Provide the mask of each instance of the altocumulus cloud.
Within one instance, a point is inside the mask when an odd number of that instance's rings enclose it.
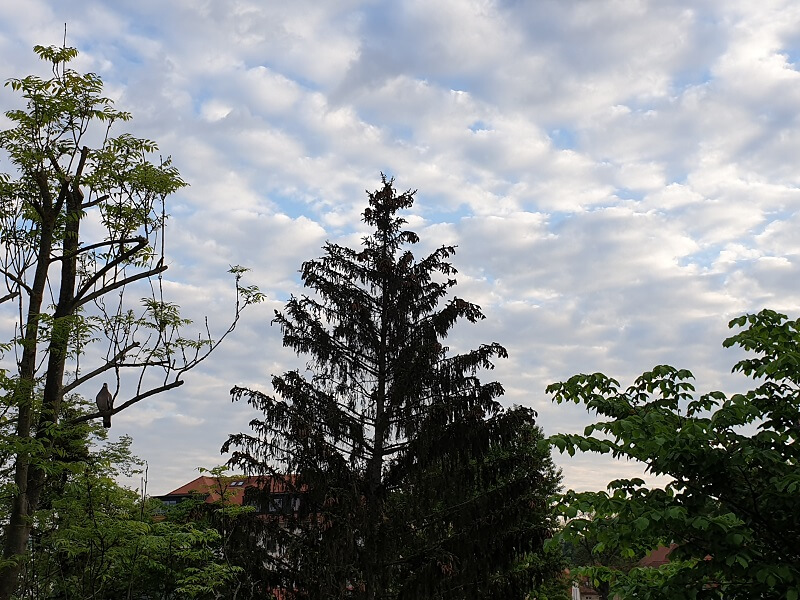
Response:
[[[192,185],[172,198],[166,290],[198,324],[206,314],[217,335],[230,315],[231,290],[225,272],[229,264],[246,264],[270,300],[248,312],[231,340],[178,390],[118,416],[114,431],[132,434],[136,451],[150,462],[150,491],[163,492],[193,477],[193,468],[223,462],[217,451],[229,432],[245,430],[251,415],[244,406],[230,405],[227,392],[236,383],[268,389],[269,375],[305,364],[281,347],[279,332],[268,326],[274,309],[299,288],[297,270],[327,239],[358,244],[365,189],[375,189],[380,171],[396,176],[398,187],[420,189],[410,221],[423,238],[420,253],[442,243],[458,243],[459,294],[482,305],[489,318],[477,327],[456,330],[451,344],[455,349],[494,339],[507,346],[511,355],[492,374],[506,385],[507,401],[535,407],[546,432],[582,429],[590,420],[578,407],[553,407],[542,389],[575,373],[601,370],[625,382],[653,364],[670,363],[695,369],[699,387],[735,391],[740,383],[727,373],[736,356],[720,348],[728,318],[767,306],[797,315],[800,310],[799,173],[795,159],[800,153],[800,7],[790,0],[740,1],[469,1],[372,3],[361,0],[330,2],[93,2],[29,0],[23,8],[0,4],[0,50],[6,58],[4,78],[40,71],[31,46],[60,43],[68,22],[68,43],[82,51],[77,68],[99,72],[120,107],[133,113],[132,133],[157,140]],[[562,460],[567,486],[598,489],[613,477],[637,472],[638,466],[585,458]],[[3,88],[0,106],[10,108],[13,96]]]

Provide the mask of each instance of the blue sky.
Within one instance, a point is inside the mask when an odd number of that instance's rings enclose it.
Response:
[[[603,371],[625,383],[652,365],[667,363],[694,370],[699,390],[738,391],[745,382],[728,374],[737,354],[721,347],[729,318],[765,307],[799,315],[800,247],[800,122],[800,5],[790,0],[610,0],[514,2],[489,0],[280,2],[257,0],[32,1],[0,3],[0,51],[4,57],[2,79],[45,72],[31,51],[33,44],[60,44],[68,23],[68,43],[81,51],[76,68],[99,73],[119,108],[132,112],[131,133],[156,140],[191,185],[172,198],[166,287],[188,316],[223,330],[229,316],[228,264],[245,264],[269,300],[247,313],[234,335],[178,389],[116,416],[112,433],[133,435],[135,452],[150,463],[150,491],[163,493],[195,477],[195,468],[223,463],[219,448],[229,433],[245,430],[252,413],[230,402],[228,391],[235,383],[269,391],[269,375],[306,364],[281,347],[279,332],[269,325],[273,311],[297,288],[300,262],[319,255],[325,239],[357,244],[366,189],[377,188],[381,170],[395,177],[398,188],[420,190],[409,221],[425,248],[457,243],[458,294],[483,306],[487,321],[454,331],[453,349],[496,340],[511,354],[492,374],[506,386],[506,402],[533,406],[546,433],[581,430],[591,419],[577,406],[552,406],[544,386],[579,372]],[[587,457],[559,458],[567,487],[598,489],[614,477],[637,473],[639,466]],[[1,89],[0,108],[16,102],[8,88]]]

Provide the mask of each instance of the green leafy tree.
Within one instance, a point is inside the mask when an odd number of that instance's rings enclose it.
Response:
[[[231,576],[225,589],[215,591],[216,597],[237,600],[270,598],[265,582],[269,577],[262,554],[257,550],[269,542],[268,533],[269,529],[262,514],[258,512],[250,489],[244,494],[241,501],[233,501],[237,490],[244,491],[241,487],[234,487],[234,483],[241,482],[242,476],[228,473],[229,468],[226,464],[209,469],[199,468],[200,472],[212,479],[213,485],[202,493],[212,492],[217,499],[212,502],[205,501],[188,510],[189,520],[197,523],[202,522],[216,530],[220,536],[219,558],[230,567]],[[182,502],[177,508],[184,507]]]
[[[130,438],[123,436],[117,443],[99,443],[95,437],[97,426],[81,425],[94,441],[92,451],[63,470],[63,477],[55,486],[52,480],[34,517],[35,525],[30,542],[30,556],[22,567],[22,598],[224,598],[230,583],[235,581],[240,569],[225,560],[223,536],[208,520],[194,518],[204,504],[202,500],[188,501],[166,512],[159,500],[145,500],[136,492],[120,486],[114,481],[121,471],[130,472],[141,463],[130,454]]]
[[[581,581],[585,579],[598,594],[600,600],[613,600],[612,587],[617,578],[626,574],[638,565],[638,561],[645,556],[649,549],[647,545],[627,543],[621,546],[610,542],[613,536],[606,530],[616,524],[607,519],[588,515],[567,525],[566,535],[556,535],[550,543],[558,544],[563,551],[572,577]]]
[[[602,374],[578,375],[548,388],[557,401],[582,403],[601,418],[581,435],[561,434],[550,439],[562,452],[590,451],[642,461],[650,473],[672,478],[665,487],[646,488],[640,479],[611,481],[606,492],[567,493],[562,510],[570,519],[565,532],[577,537],[593,523],[579,514],[591,514],[603,519],[608,526],[593,531],[599,546],[622,548],[633,554],[673,542],[678,546],[670,555],[670,564],[662,569],[633,569],[626,575],[606,572],[605,579],[617,581],[612,589],[624,597],[651,598],[768,598],[797,600],[800,588],[800,554],[794,541],[800,534],[800,467],[800,322],[770,310],[733,319],[729,326],[743,329],[723,342],[726,347],[738,346],[752,354],[735,364],[734,370],[760,382],[752,391],[728,396],[717,390],[695,398],[691,372],[661,365],[642,375],[628,389],[620,389],[618,382]]]
[[[17,372],[2,372],[2,470],[13,477],[0,563],[0,600],[10,599],[16,585],[43,490],[58,455],[57,439],[61,438],[63,405],[70,392],[98,377],[112,380],[113,410],[74,417],[78,422],[116,414],[153,395],[182,385],[186,372],[201,362],[226,334],[213,341],[207,330],[198,336],[183,333],[189,323],[162,294],[161,277],[167,266],[164,259],[165,198],[186,184],[168,159],[153,162],[156,143],[127,134],[113,135],[115,125],[128,121],[131,114],[115,109],[111,100],[102,95],[102,82],[96,74],[81,74],[67,67],[78,53],[74,48],[36,46],[34,51],[53,68],[48,80],[35,76],[9,80],[6,85],[23,96],[26,107],[5,112],[12,126],[0,133],[0,268],[6,288],[0,302],[13,326],[0,350],[13,357]],[[241,268],[233,267],[238,297],[231,332],[243,307],[262,298],[256,288],[240,286]]]
[[[252,473],[284,477],[295,506],[267,522],[273,551],[264,555],[273,575],[269,585],[314,598],[523,598],[543,571],[526,559],[540,548],[552,525],[548,496],[557,490],[559,478],[529,409],[504,410],[497,399],[504,391],[498,382],[482,383],[476,375],[507,351],[495,342],[460,354],[451,354],[443,342],[456,322],[484,319],[479,306],[450,295],[456,271],[448,261],[455,249],[447,245],[418,260],[408,247],[419,241],[396,213],[413,205],[413,191],[399,194],[384,176],[381,188],[370,194],[363,221],[373,229],[358,250],[327,242],[324,257],[303,263],[300,276],[312,294],[292,298],[274,320],[282,328],[284,345],[309,357],[307,374],[291,371],[273,378],[275,397],[251,389],[233,388],[233,399],[245,399],[265,415],[251,423],[253,433],[232,435],[222,451],[234,450],[230,462]],[[267,494],[264,507],[276,498]]]

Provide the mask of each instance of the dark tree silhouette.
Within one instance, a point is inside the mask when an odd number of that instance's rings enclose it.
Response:
[[[412,206],[414,191],[397,194],[392,181],[383,176],[381,188],[371,194],[362,219],[375,230],[356,250],[327,242],[323,257],[302,264],[302,280],[314,294],[292,297],[274,321],[282,328],[284,345],[310,357],[305,374],[295,370],[273,378],[274,397],[251,389],[233,388],[232,395],[263,411],[264,417],[250,422],[254,433],[231,435],[222,451],[234,450],[230,462],[253,474],[292,474],[286,481],[298,501],[278,519],[267,520],[272,584],[312,598],[522,598],[542,572],[526,559],[541,546],[552,525],[547,497],[556,491],[560,480],[530,409],[504,410],[497,399],[504,391],[498,382],[482,383],[477,374],[508,354],[495,342],[461,354],[451,354],[443,342],[454,325],[463,318],[473,323],[485,317],[478,306],[451,295],[456,271],[448,261],[456,248],[444,245],[419,261],[407,247],[419,242],[396,212]]]

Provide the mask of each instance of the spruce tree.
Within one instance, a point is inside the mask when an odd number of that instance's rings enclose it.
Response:
[[[552,515],[546,498],[557,490],[559,479],[530,409],[504,409],[498,401],[504,389],[498,382],[482,383],[477,375],[508,353],[494,342],[460,354],[451,354],[443,342],[457,321],[476,322],[484,317],[478,306],[452,295],[456,271],[449,261],[456,248],[444,245],[419,261],[408,248],[419,241],[397,213],[412,206],[414,192],[396,193],[392,180],[382,177],[382,187],[371,194],[362,220],[374,229],[358,250],[327,242],[323,257],[302,263],[303,285],[314,293],[291,298],[274,320],[282,329],[284,345],[309,358],[305,374],[295,370],[273,378],[274,397],[252,389],[234,388],[231,394],[262,411],[264,416],[251,422],[253,433],[232,435],[222,451],[234,450],[229,462],[252,473],[285,477],[294,502],[279,517],[263,521],[272,552],[264,556],[272,578],[268,585],[313,598],[522,598],[542,571],[529,560],[549,533]],[[266,491],[261,506],[276,513],[276,495]]]

